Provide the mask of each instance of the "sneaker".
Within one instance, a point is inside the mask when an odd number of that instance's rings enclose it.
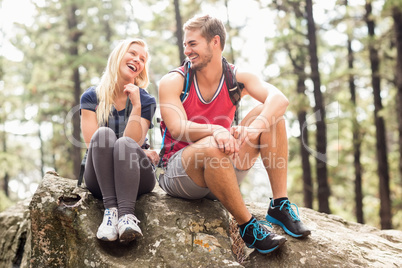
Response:
[[[118,236],[117,223],[118,225],[118,212],[117,208],[111,208],[109,209],[105,209],[104,214],[103,220],[97,231],[97,238],[104,241],[113,241],[117,240]]]
[[[280,202],[280,206],[274,207],[273,204],[273,199],[271,199],[270,206],[266,216],[266,220],[274,224],[281,226],[285,232],[293,237],[298,238],[305,237],[311,234],[311,231],[303,224],[298,216],[299,214],[297,205],[288,201],[290,200],[284,200]],[[296,207],[297,215],[294,211],[291,206]]]
[[[275,250],[286,242],[287,240],[285,237],[269,232],[267,228],[264,225],[272,227],[268,222],[264,221],[258,221],[253,217],[250,223],[246,225],[246,227],[242,230],[240,227],[240,233],[243,240],[248,248],[255,248],[259,252],[265,254],[269,253]]]
[[[119,218],[118,229],[120,242],[124,243],[128,243],[133,240],[143,235],[141,230],[138,225],[141,222],[132,214],[127,214]]]

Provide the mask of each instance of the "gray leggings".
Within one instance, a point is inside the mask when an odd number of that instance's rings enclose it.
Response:
[[[105,208],[118,207],[119,217],[128,214],[134,214],[135,204],[138,196],[152,191],[156,183],[155,175],[153,166],[141,147],[132,139],[128,137],[124,137],[117,139],[115,133],[110,128],[104,127],[100,127],[94,134],[91,140],[87,157],[84,175],[85,183],[90,192],[97,198],[102,199]]]

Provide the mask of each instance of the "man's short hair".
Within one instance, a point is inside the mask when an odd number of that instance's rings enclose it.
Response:
[[[224,25],[222,21],[217,18],[213,17],[209,15],[205,15],[201,16],[195,16],[186,22],[183,26],[183,30],[189,30],[191,31],[196,30],[200,30],[201,35],[209,42],[217,35],[220,37],[221,49],[224,50],[226,37],[226,30]]]

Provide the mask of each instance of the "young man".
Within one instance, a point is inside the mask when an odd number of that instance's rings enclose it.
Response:
[[[263,104],[256,107],[244,118],[239,126],[231,127],[236,107],[231,101],[225,78],[225,66],[222,55],[225,44],[226,33],[223,22],[207,15],[190,19],[184,26],[184,40],[185,54],[189,60],[194,77],[188,80],[188,95],[182,96],[184,77],[184,68],[178,69],[162,77],[159,88],[159,97],[163,121],[162,128],[165,132],[165,169],[159,181],[161,187],[170,195],[189,199],[210,198],[219,200],[238,222],[241,235],[247,246],[256,249],[262,253],[272,252],[285,242],[287,238],[269,232],[265,225],[269,222],[256,220],[247,209],[241,195],[239,185],[260,154],[269,177],[273,193],[273,198],[270,203],[266,219],[271,222],[282,226],[287,233],[295,237],[303,237],[311,234],[293,210],[287,196],[287,162],[288,148],[285,124],[283,117],[289,101],[277,88],[261,80],[254,74],[240,70],[234,73],[238,82],[244,84],[242,96],[248,94]],[[276,157],[276,161],[270,161],[272,157]],[[280,163],[274,166],[270,163]]]

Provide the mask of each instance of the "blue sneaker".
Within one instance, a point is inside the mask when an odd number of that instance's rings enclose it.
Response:
[[[268,222],[264,221],[258,221],[253,217],[249,224],[246,225],[243,230],[240,227],[240,234],[243,240],[248,248],[255,248],[259,252],[263,254],[269,253],[275,250],[285,243],[287,240],[285,237],[269,232],[267,228],[264,225],[272,227]]]
[[[290,203],[289,200],[285,200],[281,201],[279,206],[273,207],[273,199],[271,199],[270,206],[267,213],[266,218],[267,221],[282,227],[286,233],[293,237],[298,238],[305,237],[311,234],[311,231],[303,224],[298,216],[299,215],[298,208],[294,203]],[[297,215],[292,208],[293,205],[296,209]]]

